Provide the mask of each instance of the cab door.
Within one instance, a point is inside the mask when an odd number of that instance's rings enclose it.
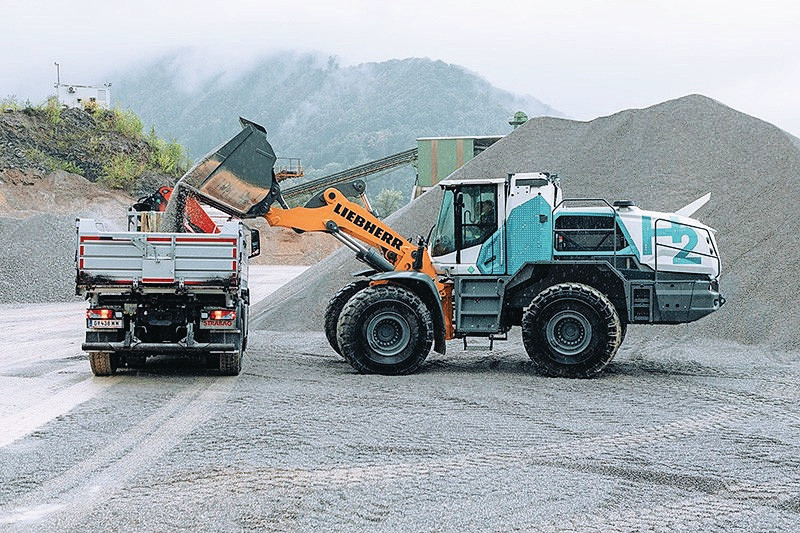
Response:
[[[432,258],[438,267],[452,274],[475,274],[488,273],[477,263],[485,261],[495,262],[504,258],[503,239],[498,238],[505,214],[505,203],[503,182],[459,184],[445,188],[441,209],[430,247]]]

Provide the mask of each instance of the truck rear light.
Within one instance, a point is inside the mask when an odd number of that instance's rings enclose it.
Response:
[[[234,320],[236,317],[236,311],[231,309],[216,309],[210,311],[209,316],[210,320]]]
[[[93,309],[88,309],[86,313],[87,319],[99,319],[103,320],[112,319],[114,316],[114,312],[112,309],[98,308]]]

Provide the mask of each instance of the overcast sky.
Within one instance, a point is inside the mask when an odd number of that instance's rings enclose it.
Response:
[[[213,70],[225,60],[238,69],[260,56],[284,50],[314,51],[337,56],[341,65],[408,57],[427,57],[465,66],[504,90],[533,96],[576,119],[587,120],[631,107],[643,107],[690,93],[701,93],[800,135],[800,3],[784,1],[622,0],[609,1],[539,0],[517,1],[469,1],[403,0],[391,2],[290,0],[281,2],[238,0],[214,3],[201,0],[71,1],[0,0],[0,98],[12,94],[36,102],[52,92],[56,60],[62,64],[62,81],[91,84],[108,81],[109,73],[144,63],[179,47],[200,47],[203,69]]]

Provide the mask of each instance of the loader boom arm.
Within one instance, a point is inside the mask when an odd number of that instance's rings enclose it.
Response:
[[[184,213],[187,223],[204,231],[206,227],[214,231],[209,222],[213,222],[203,210],[195,211],[196,200],[201,200],[233,217],[244,219],[262,217],[272,226],[290,228],[300,232],[323,232],[331,234],[355,252],[357,258],[379,272],[415,272],[431,279],[429,290],[435,289],[441,305],[444,316],[446,338],[453,338],[452,313],[452,282],[439,279],[428,251],[426,242],[421,236],[417,243],[403,237],[371,212],[365,195],[366,185],[360,180],[332,185],[312,197],[305,206],[290,208],[283,199],[280,186],[274,172],[275,154],[266,137],[266,131],[262,126],[240,117],[242,131],[234,137],[205,156],[179,180],[174,191],[165,191],[165,195],[177,193],[176,199],[186,198]],[[408,276],[392,276],[392,283],[413,283]],[[377,285],[391,283],[386,279],[373,279],[370,284]],[[358,196],[362,198],[363,206],[349,199]]]
[[[328,188],[324,193],[325,206],[319,207],[297,207],[286,209],[280,209],[273,206],[264,217],[271,226],[279,226],[307,232],[323,232],[335,234],[340,232],[381,251],[382,256],[391,264],[393,270],[413,270],[423,272],[435,279],[436,275],[433,265],[424,245],[416,245],[409,240],[404,238],[367,209],[344,196],[340,191],[334,188]]]
[[[350,200],[336,188],[332,187],[323,192],[324,205],[316,207],[297,207],[286,209],[280,209],[274,206],[263,216],[271,226],[279,226],[301,231],[330,233],[341,240],[357,253],[357,257],[374,268],[377,266],[362,256],[369,251],[358,247],[354,240],[380,250],[381,256],[387,263],[385,270],[422,272],[434,281],[445,312],[445,338],[453,338],[453,326],[450,319],[452,308],[452,284],[440,282],[423,239],[417,244],[404,238],[396,231],[363,206]],[[343,238],[341,234],[348,236]]]

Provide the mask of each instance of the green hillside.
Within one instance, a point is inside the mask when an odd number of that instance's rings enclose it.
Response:
[[[237,116],[243,116],[264,125],[279,157],[301,157],[309,175],[320,176],[415,146],[415,139],[420,136],[505,134],[511,129],[507,122],[513,112],[522,109],[530,116],[561,114],[532,97],[519,97],[496,88],[477,75],[461,67],[427,59],[407,59],[340,67],[334,59],[324,59],[311,55],[286,54],[273,56],[238,74],[205,75],[200,81],[186,74],[185,56],[176,54],[135,71],[115,76],[115,100],[141,117],[146,127],[152,124],[160,132],[184,145],[192,157],[197,158],[239,130]],[[380,189],[397,181],[397,188],[405,190],[413,180],[413,169],[403,169],[381,180]]]

